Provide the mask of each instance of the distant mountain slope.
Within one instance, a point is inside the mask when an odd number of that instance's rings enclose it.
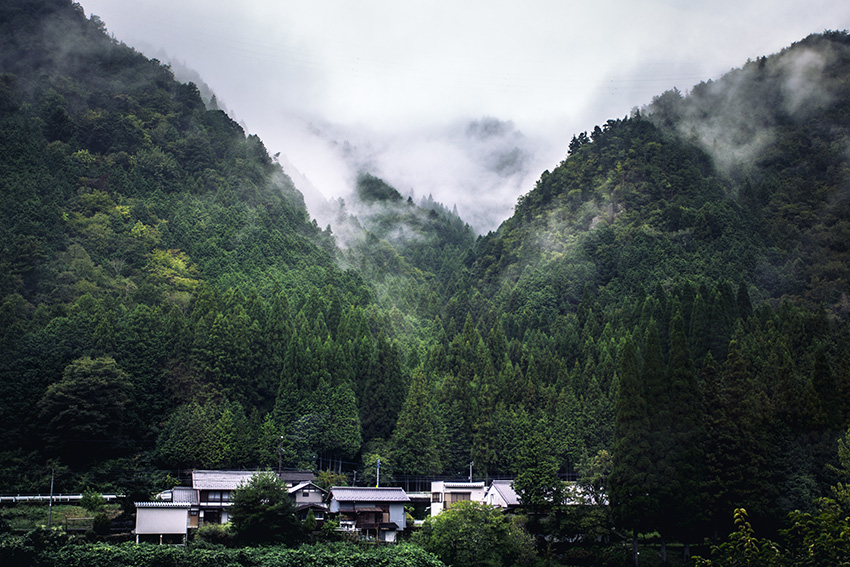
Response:
[[[776,55],[750,63],[715,82],[700,84],[686,97],[675,91],[662,94],[641,112],[620,120],[613,120],[573,139],[568,157],[553,171],[544,173],[534,189],[518,201],[514,216],[478,244],[473,271],[482,282],[494,284],[505,278],[515,282],[528,267],[548,270],[556,289],[577,301],[585,281],[626,293],[692,278],[727,279],[752,285],[760,297],[826,303],[839,310],[846,310],[850,267],[848,254],[850,205],[850,93],[850,40],[845,32],[812,36]]]
[[[111,286],[121,285],[112,279],[143,278],[154,268],[146,255],[155,250],[180,250],[189,254],[197,278],[214,281],[228,278],[230,273],[289,269],[300,262],[331,267],[332,258],[313,243],[322,241],[318,230],[310,223],[302,197],[285,174],[272,162],[258,137],[248,135],[220,110],[206,110],[195,86],[175,82],[169,69],[110,39],[97,19],[85,20],[80,7],[58,0],[4,3],[0,57],[3,161],[0,171],[4,186],[0,211],[4,249],[0,293],[20,292],[29,299],[55,291],[57,271],[66,272],[58,255],[71,246],[114,277],[98,276]],[[71,271],[59,287],[73,285],[82,276]]]
[[[328,313],[314,334],[321,345],[342,318],[364,320],[371,292],[357,275],[337,268],[333,237],[310,220],[301,195],[255,135],[248,135],[222,111],[206,108],[194,85],[176,82],[169,68],[112,39],[96,16],[86,20],[82,8],[68,0],[15,0],[0,3],[0,324],[0,434],[6,453],[0,454],[0,463],[19,458],[15,451],[39,450],[85,467],[95,460],[123,456],[156,440],[160,427],[176,408],[209,403],[207,423],[216,422],[224,411],[246,433],[248,415],[266,415],[275,404],[281,385],[283,354],[293,336],[307,342],[323,311]],[[246,441],[231,444],[219,465],[259,457]],[[370,329],[354,331],[364,356],[379,347]],[[26,483],[26,470],[6,476],[8,483]],[[359,423],[350,436],[359,447]]]

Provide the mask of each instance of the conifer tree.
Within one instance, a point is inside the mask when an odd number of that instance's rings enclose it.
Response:
[[[777,463],[770,458],[771,449],[767,432],[767,399],[760,387],[756,384],[750,362],[743,354],[738,338],[742,333],[741,328],[729,345],[729,353],[719,376],[706,375],[705,389],[707,416],[706,458],[708,485],[708,504],[713,527],[721,532],[728,527],[729,510],[744,506],[754,516],[767,521],[772,515],[778,483],[775,473]]]
[[[683,542],[696,541],[699,533],[702,505],[700,498],[701,484],[704,477],[703,463],[704,417],[702,396],[697,381],[696,372],[688,347],[681,311],[677,308],[671,324],[670,360],[668,367],[670,390],[670,452],[664,457],[668,462],[669,478],[664,479],[661,492],[662,530]]]
[[[655,528],[661,525],[661,517],[667,512],[663,508],[662,491],[667,489],[675,479],[675,473],[671,466],[671,455],[674,450],[671,430],[673,402],[668,373],[664,361],[656,322],[654,318],[649,321],[646,333],[643,362],[641,373],[644,388],[649,427],[649,455],[652,465],[647,485],[648,497],[652,501],[655,517],[651,520]],[[666,560],[666,534],[661,532],[662,550],[662,561]]]
[[[656,516],[656,503],[652,495],[652,464],[650,452],[650,426],[644,388],[641,378],[640,364],[633,341],[630,337],[625,340],[621,361],[622,366],[616,407],[613,465],[610,481],[610,495],[613,514],[617,525],[633,531],[633,541],[634,561],[637,566],[637,533],[652,527],[652,521]]]
[[[398,473],[409,475],[424,474],[434,474],[441,471],[439,448],[439,432],[433,408],[431,388],[427,375],[421,367],[413,371],[410,387],[392,437],[392,456]]]

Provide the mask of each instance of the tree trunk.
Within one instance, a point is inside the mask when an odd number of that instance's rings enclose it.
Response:
[[[633,551],[633,557],[634,567],[639,567],[639,563],[638,540],[638,534],[636,528],[633,532],[633,541],[632,545]]]
[[[660,551],[661,555],[660,560],[661,558],[661,563],[662,567],[667,565],[666,546],[666,542],[665,538],[661,535],[661,549]]]
[[[683,558],[683,563],[686,564],[689,562],[690,558],[690,548],[689,543],[686,542],[684,545]]]

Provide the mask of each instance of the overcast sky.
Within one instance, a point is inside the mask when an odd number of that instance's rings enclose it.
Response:
[[[835,0],[601,0],[578,2],[567,0],[443,0],[417,1],[389,0],[80,0],[88,15],[97,14],[116,38],[151,55],[159,49],[198,72],[233,117],[262,138],[271,153],[282,152],[282,162],[304,186],[310,183],[327,198],[348,193],[353,169],[366,167],[416,198],[428,195],[458,209],[479,230],[490,230],[510,214],[517,197],[531,189],[543,169],[552,169],[563,158],[571,135],[626,114],[673,86],[685,92],[701,80],[714,79],[749,59],[776,52],[811,33],[850,27],[850,2]],[[499,119],[498,128],[469,130],[467,122],[487,118]],[[507,170],[487,153],[521,157]]]

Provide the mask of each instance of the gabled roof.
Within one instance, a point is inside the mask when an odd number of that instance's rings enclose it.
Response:
[[[234,490],[241,485],[246,484],[255,475],[261,473],[259,471],[229,470],[196,470],[192,472],[192,487],[197,490]]]
[[[320,487],[312,482],[303,482],[299,484],[288,489],[289,494],[293,494],[308,487],[312,487],[326,495],[328,491]]]
[[[340,502],[410,502],[410,499],[402,488],[396,487],[341,487],[337,486],[330,489],[330,497]]]
[[[498,493],[507,506],[519,506],[520,504],[518,496],[512,485],[513,480],[493,480],[491,484],[490,490],[493,490]]]
[[[278,473],[278,477],[282,480],[288,483],[297,484],[304,482],[310,482],[315,480],[315,476],[312,471],[298,470],[296,471],[282,471]]]
[[[296,511],[301,511],[309,509],[321,510],[322,511],[327,512],[329,506],[325,503],[311,502],[313,503],[307,503],[296,506]]]
[[[478,489],[482,489],[486,486],[483,481],[478,482],[445,482],[444,485],[445,488]]]
[[[171,501],[175,503],[184,503],[197,504],[199,503],[197,490],[187,487],[176,487],[171,490]]]

